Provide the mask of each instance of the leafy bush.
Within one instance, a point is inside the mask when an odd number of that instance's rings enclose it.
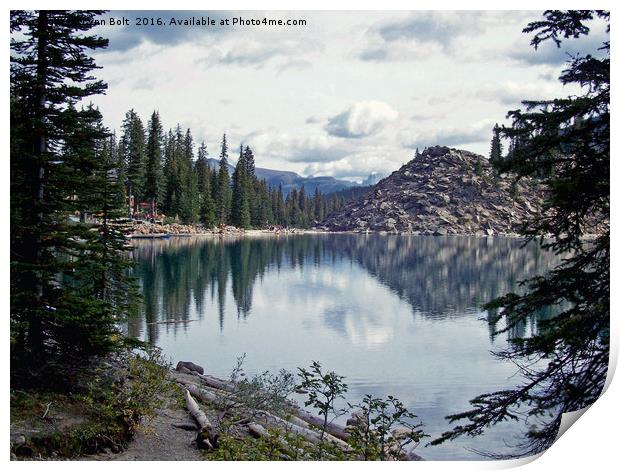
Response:
[[[409,422],[417,417],[408,411],[400,400],[392,396],[388,396],[387,399],[375,398],[370,395],[366,395],[361,404],[349,407],[360,409],[357,415],[358,423],[351,428],[351,437],[348,443],[366,460],[398,460],[404,458],[405,448],[413,442],[418,443],[426,435],[419,428],[423,424],[413,424]]]

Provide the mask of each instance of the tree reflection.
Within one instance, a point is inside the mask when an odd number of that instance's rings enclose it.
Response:
[[[479,312],[480,305],[516,287],[518,281],[547,271],[556,260],[553,254],[543,251],[534,243],[522,248],[522,241],[508,238],[431,237],[335,234],[331,235],[300,235],[281,237],[212,238],[208,237],[174,238],[169,240],[135,241],[134,256],[138,262],[135,272],[140,281],[144,299],[142,317],[128,320],[128,335],[139,336],[143,333],[147,342],[156,343],[161,329],[177,331],[191,328],[190,322],[161,323],[197,319],[210,315],[209,309],[217,309],[220,329],[224,328],[225,318],[235,313],[238,319],[245,319],[251,314],[254,288],[266,275],[286,269],[303,271],[306,266],[334,265],[343,261],[360,266],[411,306],[413,314],[435,319],[444,319]],[[535,318],[531,323],[513,329],[512,336],[525,336],[537,326]],[[282,296],[291,296],[283,286]],[[338,319],[331,319],[332,324],[338,324]]]

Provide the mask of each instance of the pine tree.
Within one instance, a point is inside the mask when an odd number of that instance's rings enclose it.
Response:
[[[120,141],[120,151],[126,167],[126,184],[128,197],[133,200],[133,208],[134,212],[138,210],[139,204],[144,196],[146,148],[145,143],[145,132],[144,127],[140,118],[132,108],[126,114],[122,126],[122,133]]]
[[[175,144],[175,137],[171,129],[169,130],[164,141],[164,167],[163,171],[164,177],[164,199],[162,204],[164,213],[169,216],[177,215],[179,210],[178,193],[181,183],[179,178],[178,161],[176,157]]]
[[[248,198],[244,197],[242,200],[241,210],[239,222],[238,227],[246,229],[250,228],[250,210]]]
[[[193,153],[193,138],[188,128],[183,139],[182,148],[181,166],[183,186],[181,190],[180,202],[181,206],[180,211],[180,216],[183,222],[190,223],[197,222],[199,215],[199,197],[197,175],[194,170]]]
[[[203,140],[198,150],[197,161],[196,159],[195,169],[197,176],[198,190],[200,194],[210,191],[210,180],[208,158],[208,153],[206,145]]]
[[[244,153],[243,151],[244,156],[245,166],[247,175],[251,178],[255,178],[255,161],[254,157],[253,152],[249,146],[246,146]]]
[[[305,185],[302,185],[298,194],[298,203],[297,205],[299,209],[298,214],[296,218],[296,227],[304,228],[308,228],[308,220],[307,213],[308,203],[305,190]]]
[[[518,177],[539,177],[546,188],[545,211],[538,217],[528,221],[524,229],[532,244],[536,242],[562,256],[562,262],[548,274],[522,282],[520,293],[510,293],[487,304],[493,325],[503,321],[504,326],[493,334],[498,335],[535,317],[537,313],[552,310],[551,319],[539,320],[536,332],[527,338],[516,338],[498,357],[520,366],[523,379],[518,386],[480,396],[471,401],[473,409],[448,417],[452,421],[468,421],[440,437],[434,444],[463,435],[479,435],[489,426],[505,420],[516,420],[523,416],[536,418],[537,427],[530,430],[514,456],[541,453],[554,442],[564,413],[582,409],[592,404],[602,392],[607,376],[609,357],[610,285],[610,233],[609,226],[610,204],[610,43],[607,39],[601,46],[598,57],[574,55],[560,77],[561,83],[583,86],[582,94],[551,101],[529,101],[525,111],[511,111],[512,126],[501,130],[504,136],[516,143],[508,157],[496,162],[500,171],[513,173]],[[576,11],[545,11],[543,20],[532,22],[523,31],[534,34],[531,44],[535,47],[550,39],[560,48],[564,39],[587,36],[592,20],[609,22],[609,12],[580,10]],[[583,234],[592,231],[599,233],[593,241],[584,240]],[[538,234],[550,234],[543,240]]]
[[[217,181],[216,202],[216,219],[218,224],[227,224],[229,221],[231,198],[230,179],[228,169],[228,147],[226,139],[226,134],[223,135],[220,157],[219,169]]]
[[[104,92],[105,84],[92,78],[91,73],[97,66],[87,51],[107,47],[107,39],[88,34],[99,11],[42,11],[37,12],[11,11],[11,31],[17,33],[11,39],[11,116],[20,118],[11,124],[11,317],[13,359],[29,358],[29,367],[38,360],[50,360],[49,355],[55,354],[76,357],[101,352],[116,346],[116,322],[126,311],[128,303],[120,302],[118,287],[125,286],[124,270],[113,269],[129,260],[121,255],[124,240],[116,234],[105,233],[109,210],[118,204],[119,191],[112,186],[109,150],[102,156],[108,133],[101,126],[101,114],[92,107],[78,111],[74,106],[79,100]],[[90,225],[68,221],[74,213],[95,215],[99,221],[92,231]],[[83,272],[78,284],[66,278]],[[16,372],[29,370],[19,367],[11,370]]]
[[[163,193],[162,188],[163,184],[162,165],[162,149],[163,131],[158,111],[154,111],[148,124],[148,135],[146,147],[146,162],[144,192],[144,197],[150,201],[151,205],[151,216],[157,215],[157,205],[161,194]]]
[[[490,161],[493,162],[498,161],[502,159],[502,145],[500,137],[500,133],[501,129],[498,124],[495,124],[493,131],[493,136],[491,142],[490,157]]]
[[[278,189],[275,195],[275,200],[274,211],[277,224],[285,226],[289,224],[286,210],[286,206],[281,183],[279,184]]]
[[[244,153],[244,159],[247,179],[245,188],[246,196],[250,210],[250,220],[252,226],[261,227],[265,225],[264,221],[264,210],[258,194],[259,188],[259,183],[255,173],[255,160],[253,152],[249,146],[246,146]]]
[[[248,229],[250,225],[250,220],[249,189],[250,179],[247,173],[247,169],[245,157],[242,146],[240,146],[240,153],[239,158],[232,176],[232,192],[231,215],[231,223],[235,226]]]
[[[66,200],[66,211],[85,213],[92,217],[87,224],[70,225],[67,229],[69,259],[65,259],[61,281],[66,287],[54,314],[63,316],[62,323],[56,321],[50,329],[55,342],[64,355],[76,355],[104,352],[116,348],[119,336],[118,321],[123,315],[135,312],[137,305],[137,286],[126,274],[132,264],[126,253],[125,238],[121,231],[110,224],[110,220],[120,217],[124,212],[124,203],[119,197],[119,184],[107,143],[108,131],[103,127],[101,113],[91,105],[87,109],[78,111],[70,107],[63,113],[67,124],[61,150],[65,175],[59,174],[60,178],[50,175],[50,179],[55,188],[62,188],[62,184],[67,183],[66,174],[75,178],[65,190],[71,197]],[[79,310],[80,316],[63,317],[73,309]]]
[[[196,162],[195,169],[197,176],[197,181],[200,203],[200,220],[205,226],[210,227],[214,226],[215,222],[215,204],[212,193],[212,177],[207,158],[208,158],[208,154],[206,146],[203,141],[198,151],[198,157]]]
[[[314,208],[314,212],[313,216],[316,221],[319,222],[323,220],[324,215],[323,211],[322,196],[318,186],[315,188],[315,192],[313,200]]]
[[[128,216],[127,196],[124,181],[125,183],[125,167],[123,164],[122,158],[118,149],[118,142],[115,133],[112,133],[107,140],[106,149],[106,157],[112,167],[113,168],[109,171],[114,173],[115,182],[118,183],[113,185],[113,187],[117,194],[117,203],[120,208],[123,208],[124,213],[118,216]]]
[[[255,192],[255,198],[258,203],[258,213],[257,220],[255,224],[258,227],[264,227],[275,222],[274,211],[273,213],[269,187],[265,180],[263,180],[257,183],[257,188]]]

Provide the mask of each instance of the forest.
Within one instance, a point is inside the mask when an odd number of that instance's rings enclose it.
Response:
[[[243,229],[262,228],[272,225],[308,228],[319,222],[328,214],[340,208],[350,197],[348,193],[323,195],[317,187],[312,195],[307,194],[303,185],[298,189],[294,187],[285,196],[280,185],[274,188],[255,175],[255,155],[249,145],[240,144],[237,162],[231,176],[230,167],[229,144],[225,133],[222,138],[217,167],[210,163],[209,153],[203,140],[194,153],[195,143],[190,129],[183,131],[180,125],[164,133],[159,113],[154,110],[146,126],[133,108],[127,112],[122,124],[120,139],[112,132],[102,145],[102,152],[105,159],[110,161],[119,181],[120,199],[128,201],[128,216],[158,220],[164,222],[200,223],[208,227],[231,225]]]

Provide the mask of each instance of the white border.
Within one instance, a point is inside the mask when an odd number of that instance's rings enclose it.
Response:
[[[17,2],[9,0],[5,5],[2,25],[8,38],[8,9],[66,8],[145,9],[170,9],[271,10],[403,10],[419,9],[450,10],[511,10],[576,9],[595,8],[612,10],[612,19],[616,16],[611,1],[588,2],[580,1],[541,1],[524,0],[514,3],[498,5],[498,2],[471,0],[467,2],[418,0],[414,3],[401,0],[383,0],[379,2],[349,2],[337,0],[298,0],[294,4],[289,0],[263,0],[259,2],[250,0],[208,1],[189,0],[173,3],[153,0],[147,4],[133,0],[110,0],[105,2],[89,0],[51,1],[38,0]],[[578,420],[578,424],[565,433],[547,452],[537,459],[518,462],[427,462],[405,463],[320,463],[321,467],[332,469],[357,469],[361,467],[408,466],[442,470],[449,469],[469,470],[488,469],[499,469],[527,464],[528,469],[546,471],[550,469],[611,469],[610,464],[618,461],[615,448],[618,444],[616,439],[620,388],[612,382],[605,394]],[[1,290],[5,308],[8,312],[9,284],[9,158],[9,129],[8,102],[9,78],[8,69],[9,49],[5,43],[5,72],[0,79],[3,83],[5,110],[2,116],[2,133],[5,152],[1,163],[4,176],[2,213],[0,219],[3,223],[3,238]],[[198,462],[183,464],[190,468],[202,469],[206,466],[222,469],[234,469],[245,468],[256,470],[279,468],[316,469],[317,462],[299,463],[213,463]],[[5,447],[9,444],[8,409],[9,397],[8,360],[9,356],[8,331],[2,336],[4,373],[2,389],[5,398],[2,418],[5,425]],[[44,466],[51,469],[110,466],[105,462],[47,462]],[[612,348],[610,358],[610,373],[615,370],[618,351],[618,321],[612,315]],[[612,226],[616,219],[617,191],[612,187]],[[9,466],[28,468],[40,465],[33,462],[11,462]],[[168,467],[164,462],[141,463],[151,469],[164,469]],[[611,174],[617,177],[618,165],[612,157]],[[136,468],[136,463],[119,462],[115,466]],[[612,237],[612,260],[616,258],[615,242]],[[612,135],[620,136],[612,119]],[[616,293],[614,272],[612,268],[612,291]],[[612,93],[612,108],[617,102]],[[612,297],[612,312],[617,304]],[[5,313],[5,326],[8,326],[8,317]],[[612,26],[612,37],[616,33]],[[9,458],[7,449],[5,460]]]

